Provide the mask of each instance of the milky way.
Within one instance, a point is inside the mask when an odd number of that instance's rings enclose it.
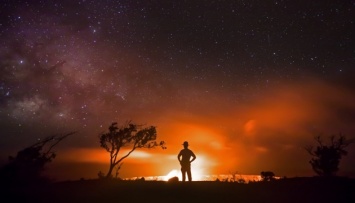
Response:
[[[275,127],[280,124],[282,129],[305,129],[292,131],[306,135],[325,131],[355,133],[351,125],[355,120],[355,108],[352,95],[355,87],[353,82],[355,61],[354,20],[355,4],[351,1],[289,1],[285,0],[263,1],[111,1],[94,1],[90,0],[72,1],[37,1],[3,0],[0,6],[0,57],[1,61],[0,78],[0,115],[2,132],[0,145],[4,152],[28,145],[38,138],[51,134],[75,131],[80,133],[67,145],[86,147],[97,146],[97,134],[105,130],[112,121],[134,120],[141,123],[156,125],[167,134],[174,123],[194,122],[198,123],[210,119],[203,124],[221,130],[219,135],[226,143],[235,142],[245,146],[250,146],[240,138],[238,126],[252,128],[257,123],[264,122],[259,126],[268,134],[287,133]],[[291,120],[286,125],[260,115],[269,115],[278,111],[281,121],[285,116]],[[285,113],[293,104],[309,114],[300,115],[294,111]],[[262,150],[269,147],[266,140],[258,139],[257,143],[264,147],[255,148]],[[303,97],[294,103],[294,97],[287,93],[292,91]],[[179,139],[165,135],[164,139],[181,143]],[[280,139],[284,147],[295,141]],[[336,123],[334,129],[328,129],[328,123]],[[291,123],[296,123],[297,127],[290,127]],[[275,109],[273,113],[264,109]],[[2,158],[9,154],[2,153]]]

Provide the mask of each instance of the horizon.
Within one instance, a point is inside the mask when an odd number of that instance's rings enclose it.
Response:
[[[181,173],[179,164],[175,155],[171,155],[157,156],[160,161],[150,161],[146,154],[142,153],[139,150],[132,153],[124,162],[119,172],[118,178],[127,179],[146,177],[159,177],[159,179],[167,179],[167,177],[178,176],[181,181]],[[73,161],[65,162],[60,157],[60,153],[58,153],[58,157],[46,167],[45,174],[49,177],[59,181],[85,179],[97,179],[99,171],[106,173],[108,169],[108,154],[101,148],[101,157],[107,157],[103,160],[100,160],[100,165],[87,159],[87,162],[71,162]],[[305,167],[304,171],[293,173],[283,173],[277,170],[271,169],[271,167],[261,169],[257,168],[250,171],[242,171],[236,167],[227,169],[226,168],[214,170],[214,167],[206,167],[210,164],[203,164],[203,159],[198,160],[199,155],[197,155],[196,163],[192,163],[192,179],[197,181],[199,180],[212,179],[206,177],[210,176],[213,180],[217,176],[231,176],[234,172],[234,174],[243,176],[260,177],[260,171],[271,171],[275,173],[275,177],[285,177],[289,178],[296,177],[313,177],[317,174],[312,170],[311,165],[307,162],[309,159],[309,155],[305,161],[304,165]],[[344,170],[344,165],[353,163],[350,157],[346,156],[342,158],[338,175],[351,178],[355,178],[355,174],[353,170],[348,171]],[[159,167],[162,163],[172,167]],[[155,155],[150,155],[151,159]],[[168,159],[169,164],[165,164]],[[68,153],[73,154],[70,151]],[[172,176],[172,171],[174,172]]]
[[[233,179],[233,175],[229,174],[220,174],[216,175],[200,175],[194,179],[193,177],[192,181],[211,181],[232,182],[237,182],[241,180],[241,179],[245,181],[245,183],[261,181],[262,179],[260,175],[251,175],[241,174],[235,175],[235,180],[231,180]],[[181,174],[182,173],[176,170],[173,170],[168,174],[164,176],[155,176],[135,177],[125,178],[122,180],[138,180],[143,177],[145,181],[167,181],[171,178],[176,177],[178,177],[180,182],[182,179]],[[275,176],[275,179],[279,179],[280,177]]]

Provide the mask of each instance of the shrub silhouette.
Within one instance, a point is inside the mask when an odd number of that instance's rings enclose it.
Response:
[[[179,178],[176,176],[173,177],[168,179],[168,183],[178,183],[179,182]]]
[[[275,180],[275,174],[273,172],[269,171],[262,171],[261,173],[261,177],[263,181],[270,181]]]
[[[9,163],[2,167],[0,171],[1,178],[3,182],[18,183],[34,183],[45,180],[41,177],[41,173],[44,169],[45,165],[49,163],[56,157],[56,153],[53,151],[54,147],[66,138],[74,133],[74,132],[62,135],[49,136],[22,150],[17,153],[16,157],[9,156]]]
[[[156,142],[157,135],[155,126],[144,128],[140,125],[139,125],[128,122],[123,126],[118,129],[116,122],[109,125],[109,132],[100,135],[99,138],[100,142],[100,146],[106,150],[110,155],[110,164],[109,169],[106,175],[106,178],[111,178],[113,170],[117,166],[116,174],[118,174],[118,171],[121,166],[121,162],[131,154],[135,149],[140,148],[153,148],[159,146],[166,150],[165,141]],[[122,147],[131,147],[128,153],[120,157],[119,158],[119,153]]]
[[[324,143],[320,135],[314,138],[317,144],[316,148],[312,145],[305,148],[308,153],[313,157],[309,162],[316,173],[320,176],[324,176],[328,177],[331,176],[335,176],[339,169],[338,167],[342,156],[347,155],[347,151],[344,149],[354,142],[354,140],[348,140],[344,135],[340,134],[338,136],[332,135],[329,139],[330,142],[327,144]]]
[[[238,171],[229,171],[229,174],[230,178],[228,178],[227,177],[226,182],[231,182],[242,183],[242,184],[246,183],[246,181]]]

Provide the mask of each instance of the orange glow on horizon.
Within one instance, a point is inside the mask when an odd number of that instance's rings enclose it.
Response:
[[[181,111],[172,108],[164,112],[164,117],[154,117],[148,122],[157,126],[158,134],[158,140],[164,140],[167,144],[167,150],[155,149],[139,149],[132,153],[124,162],[129,164],[123,166],[121,175],[125,177],[125,168],[130,164],[139,164],[144,166],[144,174],[161,175],[165,174],[167,178],[172,174],[180,173],[180,167],[177,158],[177,154],[182,148],[182,143],[187,140],[190,144],[189,148],[195,152],[197,158],[192,167],[194,179],[198,180],[200,175],[217,174],[226,174],[230,171],[238,171],[245,174],[258,174],[263,170],[275,170],[278,175],[291,174],[306,168],[310,171],[306,154],[302,152],[302,147],[311,141],[313,136],[317,133],[338,133],[340,128],[344,133],[355,132],[355,128],[345,124],[340,120],[333,120],[337,115],[336,111],[327,106],[335,103],[345,108],[355,108],[355,104],[347,101],[355,101],[355,96],[351,95],[346,91],[318,82],[311,82],[300,85],[290,85],[273,89],[261,95],[253,101],[232,106],[216,106],[217,109],[207,114]],[[104,149],[94,148],[92,149],[73,149],[66,152],[63,160],[77,162],[107,163],[108,167],[109,155]],[[282,168],[289,156],[296,157],[304,162],[300,167]]]

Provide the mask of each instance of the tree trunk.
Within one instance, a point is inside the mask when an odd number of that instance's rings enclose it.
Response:
[[[111,178],[112,176],[112,172],[115,166],[116,165],[110,165],[109,171],[108,172],[106,176],[106,178]]]

